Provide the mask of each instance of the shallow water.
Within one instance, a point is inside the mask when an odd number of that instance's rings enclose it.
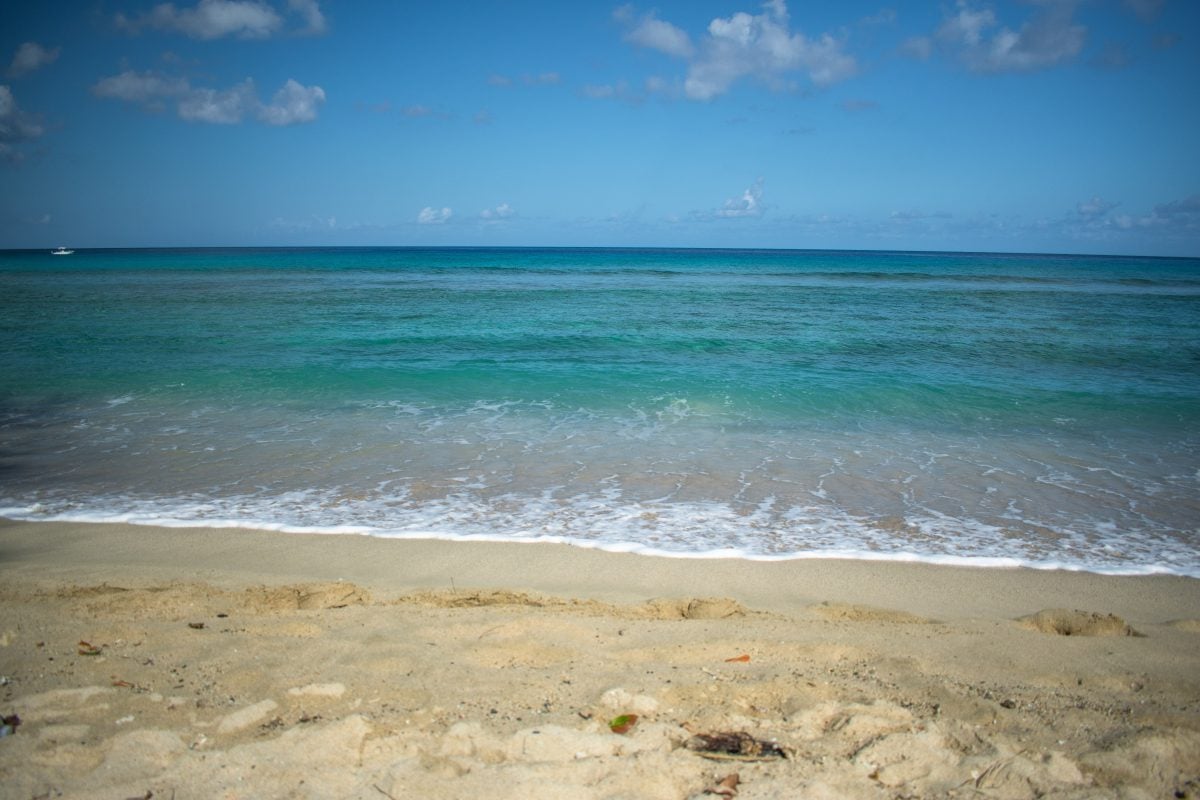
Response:
[[[68,258],[9,251],[0,258],[0,512],[11,517],[215,524],[421,536],[559,539],[594,546],[682,555],[730,553],[752,558],[841,555],[1200,574],[1200,260],[958,254],[668,250],[316,249],[82,251]]]

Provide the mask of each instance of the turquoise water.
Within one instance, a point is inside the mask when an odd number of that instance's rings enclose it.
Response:
[[[1200,260],[935,253],[570,249],[81,250],[69,258],[13,250],[0,255],[0,514],[14,518],[117,520],[457,538],[543,539],[671,555],[732,554],[748,557],[848,556],[1200,574]]]

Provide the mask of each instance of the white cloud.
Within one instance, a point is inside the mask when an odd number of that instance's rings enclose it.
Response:
[[[745,189],[740,197],[727,200],[721,208],[714,213],[716,217],[726,218],[760,217],[763,211],[762,202],[763,179],[759,177],[753,185]]]
[[[685,59],[691,57],[694,51],[690,38],[686,32],[670,23],[659,19],[652,12],[645,15],[627,30],[624,39],[634,44],[659,51],[669,55]],[[627,6],[617,10],[615,15],[619,20],[632,22],[632,10]]]
[[[173,97],[185,94],[190,90],[187,80],[179,78],[168,78],[151,72],[141,73],[128,70],[120,74],[101,79],[91,88],[94,95],[101,97],[112,98],[135,103],[150,103],[165,97]]]
[[[797,72],[804,73],[812,83],[822,87],[846,79],[857,72],[856,60],[843,51],[843,42],[827,34],[811,39],[802,34],[790,32],[788,12],[784,0],[769,0],[760,15],[739,12],[728,18],[714,18],[707,28],[707,36],[694,46],[683,31],[648,14],[629,29],[625,38],[635,44],[655,49],[686,59],[689,65],[684,87],[685,96],[695,100],[707,101],[728,91],[735,82],[746,77],[754,77],[774,87],[785,86],[785,75]],[[618,19],[630,24],[633,20],[632,11],[625,7],[619,10]]]
[[[658,76],[649,76],[639,88],[632,86],[626,81],[620,80],[613,84],[586,84],[580,88],[580,94],[586,98],[598,100],[614,100],[635,106],[643,103],[653,95],[665,100],[675,99],[681,92],[678,84],[673,84]]]
[[[9,86],[0,84],[0,160],[16,163],[22,160],[24,156],[20,148],[23,143],[36,139],[43,135],[44,129],[37,118],[21,110],[16,101]]]
[[[453,212],[450,208],[444,207],[440,209],[436,209],[432,207],[425,207],[418,213],[417,222],[420,224],[443,224],[451,218]]]
[[[1077,205],[1077,212],[1082,217],[1092,219],[1101,217],[1114,208],[1119,204],[1115,202],[1108,201],[1097,195]]]
[[[183,120],[222,124],[235,124],[240,122],[245,114],[253,110],[258,103],[253,80],[247,79],[227,90],[223,91],[205,88],[191,90],[181,97],[178,107],[178,114]]]
[[[1189,218],[1193,223],[1200,219],[1200,193],[1183,199],[1155,206],[1155,215],[1165,219],[1180,219]]]
[[[314,121],[317,117],[318,108],[325,100],[324,90],[318,86],[307,87],[290,78],[276,93],[268,105],[259,100],[254,82],[249,78],[226,90],[191,86],[186,79],[169,77],[150,72],[128,71],[99,80],[91,89],[96,96],[116,99],[141,105],[149,110],[161,110],[166,100],[175,100],[178,117],[187,121],[217,124],[237,124],[249,115],[268,125],[281,126]]]
[[[1152,229],[1165,233],[1176,234],[1186,233],[1193,234],[1200,232],[1200,193],[1180,200],[1156,205],[1151,213],[1138,217],[1123,215],[1116,216],[1113,221],[1119,228],[1127,230],[1135,228]]]
[[[494,208],[484,210],[480,212],[480,218],[486,221],[495,222],[505,220],[513,217],[516,213],[514,209],[507,203],[502,203]]]
[[[208,40],[231,36],[249,39],[268,38],[281,32],[284,26],[284,18],[275,8],[261,0],[200,0],[195,6],[179,8],[172,2],[161,3],[139,17],[131,18],[120,13],[114,18],[117,26],[131,33],[137,33],[146,28],[177,32],[196,39]],[[329,27],[317,0],[287,0],[288,11],[304,20],[304,27],[294,32],[309,35],[323,35]]]
[[[270,104],[260,106],[257,111],[258,117],[261,121],[271,125],[281,126],[314,121],[317,117],[317,110],[325,100],[325,94],[322,88],[318,86],[306,87],[290,78],[273,97]]]
[[[1049,67],[1074,57],[1082,50],[1087,31],[1085,27],[1074,23],[1075,0],[1042,3],[1044,8],[1016,31],[1004,26],[991,33],[999,24],[991,8],[976,9],[970,0],[958,0],[956,13],[945,17],[936,34],[939,41],[958,53],[971,70],[981,72],[1029,71]]]
[[[1059,222],[1063,233],[1077,238],[1095,241],[1115,241],[1130,237],[1151,237],[1159,243],[1173,239],[1193,239],[1200,234],[1200,195],[1192,195],[1183,199],[1156,205],[1150,212],[1138,214],[1121,214],[1109,213],[1120,205],[1097,196],[1076,205],[1076,214],[1069,214]]]
[[[56,61],[60,54],[61,48],[57,47],[48,50],[35,42],[25,42],[19,46],[7,71],[8,76],[16,77],[31,72]]]
[[[944,40],[961,43],[970,46],[978,46],[981,42],[984,30],[994,26],[996,22],[994,12],[990,9],[975,10],[970,7],[966,0],[958,0],[958,12],[952,16],[946,17],[938,30],[937,35]]]
[[[327,32],[327,22],[316,0],[288,0],[288,5],[291,10],[305,19],[306,27],[301,33],[315,35],[320,35]]]
[[[244,38],[267,38],[280,29],[283,21],[279,14],[269,6],[257,0],[201,0],[195,7],[181,9],[169,2],[157,5],[148,13],[137,19],[130,19],[121,14],[117,15],[116,22],[118,26],[134,33],[146,28],[181,32],[189,37],[206,40],[234,35]]]

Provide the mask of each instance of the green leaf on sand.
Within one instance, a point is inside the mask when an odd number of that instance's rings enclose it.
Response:
[[[614,733],[623,734],[627,733],[637,722],[638,716],[634,714],[623,714],[612,719],[609,723],[609,727]]]

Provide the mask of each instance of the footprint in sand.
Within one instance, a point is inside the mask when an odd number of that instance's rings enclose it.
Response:
[[[809,609],[828,620],[835,621],[862,622],[873,622],[897,624],[935,624],[934,620],[929,619],[903,611],[851,604],[826,602],[813,606]]]
[[[1018,618],[1017,623],[1023,627],[1045,633],[1066,636],[1142,636],[1120,617],[1110,614],[1063,609],[1045,609],[1034,614]]]

